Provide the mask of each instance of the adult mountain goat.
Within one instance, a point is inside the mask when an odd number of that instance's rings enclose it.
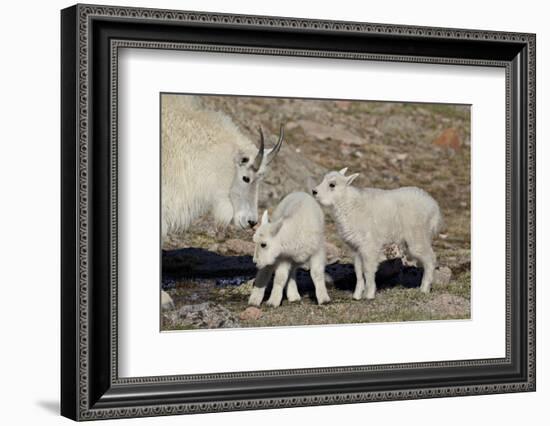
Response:
[[[264,138],[260,128],[260,145],[259,150],[254,143],[242,133],[228,116],[221,112],[206,108],[197,97],[178,95],[162,95],[162,234],[163,238],[170,232],[186,230],[196,218],[210,212],[219,225],[225,226],[232,222],[240,228],[253,227],[257,222],[257,205],[259,184],[280,148],[284,138],[282,126],[277,144],[269,150],[264,149]]]
[[[228,115],[205,107],[198,97],[183,95],[163,95],[161,101],[161,199],[162,209],[161,230],[163,242],[170,232],[182,232],[189,228],[193,221],[204,214],[211,213],[219,226],[224,227],[231,223],[241,228],[252,227],[257,223],[258,217],[257,209],[259,185],[281,147],[284,137],[282,125],[280,131],[279,140],[272,149],[265,149],[263,133],[260,128],[259,148],[241,132]]]
[[[334,171],[327,173],[322,181],[312,192],[321,205],[331,208],[340,236],[355,251],[355,260],[354,264],[357,282],[353,297],[356,301],[362,298],[366,289],[366,299],[374,299],[376,290],[375,276],[381,251],[387,243],[406,243],[410,255],[421,262],[424,269],[420,290],[426,293],[430,291],[436,262],[436,257],[431,245],[433,237],[438,234],[442,223],[442,218],[438,204],[427,192],[415,187],[405,187],[392,190],[386,190],[370,188],[359,189],[351,186],[358,173],[345,177],[347,167],[338,172]]]

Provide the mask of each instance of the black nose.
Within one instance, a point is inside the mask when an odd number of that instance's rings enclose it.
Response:
[[[248,223],[251,228],[253,228],[257,223],[257,222],[252,220],[248,220]]]
[[[313,188],[312,193],[314,196],[317,195],[317,191],[314,189]]]

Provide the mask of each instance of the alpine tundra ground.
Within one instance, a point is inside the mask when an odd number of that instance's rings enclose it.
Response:
[[[287,193],[297,190],[309,190],[320,181],[326,171],[349,167],[349,173],[361,172],[354,185],[389,189],[404,186],[417,186],[429,192],[439,203],[446,225],[433,244],[440,268],[439,281],[434,283],[431,294],[425,295],[415,288],[405,288],[399,285],[379,290],[374,301],[355,301],[351,299],[351,289],[328,285],[332,303],[318,307],[310,293],[305,292],[301,302],[290,304],[285,298],[280,308],[261,306],[260,310],[246,310],[251,282],[244,279],[241,285],[220,285],[220,280],[185,278],[171,283],[169,291],[177,308],[163,314],[161,320],[162,330],[228,327],[247,327],[459,319],[470,319],[470,107],[454,105],[304,100],[292,99],[206,96],[205,104],[227,113],[252,140],[258,140],[258,127],[262,125],[269,145],[274,143],[280,123],[285,123],[286,137],[285,142],[261,188],[259,204],[260,213],[266,208],[272,209]],[[244,256],[253,254],[252,230],[241,231],[231,227],[224,231],[216,230],[211,220],[207,217],[198,220],[185,234],[171,234],[162,249],[169,250],[191,247],[200,248],[226,256]],[[351,252],[338,236],[330,214],[325,212],[329,263],[352,264]]]

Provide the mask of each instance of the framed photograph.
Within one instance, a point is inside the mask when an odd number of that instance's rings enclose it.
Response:
[[[76,5],[61,11],[62,87],[62,305],[61,413],[74,420],[84,420],[535,391],[535,34],[531,34],[86,5]]]

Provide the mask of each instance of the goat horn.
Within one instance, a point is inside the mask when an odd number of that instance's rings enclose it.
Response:
[[[256,171],[258,171],[259,170],[263,160],[264,154],[264,148],[265,146],[264,141],[264,137],[263,132],[261,126],[259,127],[260,137],[260,145],[258,153],[255,158],[252,168]]]
[[[266,158],[266,165],[270,163],[275,157],[279,151],[281,147],[284,140],[284,126],[282,123],[280,126],[280,130],[279,139],[276,145],[269,152]]]

